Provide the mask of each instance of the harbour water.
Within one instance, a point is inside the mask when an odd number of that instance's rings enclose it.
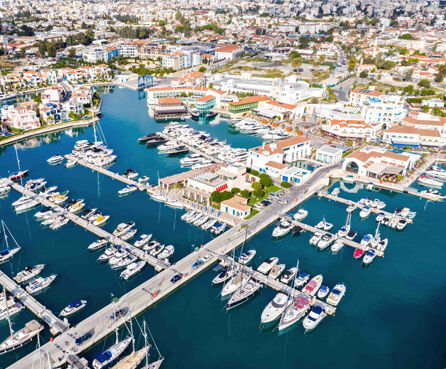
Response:
[[[210,269],[139,317],[146,319],[162,353],[167,358],[162,367],[174,369],[245,367],[258,369],[283,368],[443,368],[445,363],[444,334],[446,323],[441,307],[446,301],[446,277],[442,264],[446,256],[443,233],[445,228],[445,203],[429,203],[405,194],[360,189],[353,193],[342,190],[340,196],[355,200],[365,196],[384,200],[389,211],[406,206],[417,212],[414,223],[401,232],[382,227],[381,234],[390,240],[384,258],[377,258],[367,269],[352,257],[353,250],[346,246],[335,256],[330,251],[320,252],[308,244],[310,233],[274,241],[271,236],[274,224],[247,242],[246,248],[256,248],[257,254],[253,264],[258,266],[266,257],[276,256],[290,267],[299,259],[301,268],[312,275],[323,273],[325,283],[331,288],[336,282],[345,282],[347,291],[334,317],[327,317],[314,332],[305,335],[301,323],[285,334],[279,336],[276,329],[260,329],[260,313],[276,293],[267,287],[250,302],[226,314],[218,289],[209,284],[215,273]],[[57,313],[73,299],[81,298],[89,300],[87,307],[69,320],[73,325],[111,301],[112,295],[118,297],[154,274],[149,265],[140,274],[128,281],[119,281],[119,274],[95,261],[100,254],[87,252],[87,245],[95,240],[94,236],[71,223],[57,231],[41,228],[33,218],[34,211],[16,215],[10,204],[20,196],[12,191],[9,197],[0,201],[0,215],[23,248],[11,261],[0,266],[10,276],[28,265],[43,263],[48,264],[42,275],[58,274],[56,282],[36,298]],[[171,209],[149,199],[149,195],[138,192],[126,197],[117,197],[117,191],[124,185],[79,166],[69,170],[62,166],[49,166],[45,161],[51,155],[68,153],[77,139],[93,139],[93,128],[76,130],[77,138],[63,133],[31,141],[41,143],[37,146],[18,150],[22,168],[30,168],[30,178],[45,177],[51,185],[70,190],[70,197],[85,199],[89,207],[96,207],[112,217],[104,229],[111,230],[122,221],[135,221],[140,233],[153,233],[154,238],[177,247],[173,260],[177,260],[210,239],[212,235],[179,220],[184,211]],[[108,144],[119,156],[111,170],[121,172],[131,167],[155,181],[158,175],[162,177],[180,171],[179,157],[165,157],[136,143],[137,137],[164,127],[148,117],[145,99],[138,100],[137,92],[116,88],[112,93],[104,94],[102,126]],[[310,212],[304,222],[314,225],[324,216],[337,229],[345,223],[345,205],[314,197],[302,206]],[[202,125],[192,121],[186,122],[238,147],[250,147],[262,143],[258,137],[229,133],[224,122],[217,125]],[[14,147],[8,147],[0,153],[0,177],[17,168]],[[357,211],[352,218],[352,228],[361,235],[374,232],[376,225],[374,217],[361,221]],[[36,347],[34,342],[20,350],[0,357],[0,368],[4,368]],[[15,330],[21,328],[33,315],[25,310],[13,318]],[[85,356],[89,359],[113,342],[114,338],[110,337],[89,350]],[[0,325],[0,340],[10,334],[5,320]],[[45,342],[51,338],[47,326],[40,341]],[[143,344],[142,336],[137,334],[137,347]]]

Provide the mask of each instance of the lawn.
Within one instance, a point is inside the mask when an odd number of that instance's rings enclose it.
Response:
[[[258,202],[259,202],[265,199],[269,196],[269,193],[273,193],[283,189],[275,185],[272,185],[265,188],[264,189],[264,194],[261,198],[257,198],[251,195],[251,196],[248,201],[248,205],[252,206]]]

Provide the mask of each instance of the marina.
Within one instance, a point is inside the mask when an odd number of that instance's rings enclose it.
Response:
[[[304,232],[298,237],[287,236],[277,240],[271,239],[273,225],[264,224],[262,214],[257,214],[249,224],[247,246],[258,251],[252,263],[257,264],[266,257],[275,255],[290,267],[299,258],[307,271],[320,271],[329,282],[344,281],[349,288],[334,319],[324,319],[313,335],[294,331],[282,336],[258,329],[260,313],[277,291],[265,287],[257,297],[248,303],[227,313],[222,311],[222,302],[214,297],[218,292],[209,286],[215,274],[207,268],[218,259],[213,257],[196,274],[190,265],[213,250],[212,244],[220,238],[215,238],[209,246],[209,238],[196,227],[191,227],[185,223],[179,228],[177,222],[184,211],[167,209],[148,199],[147,195],[137,193],[123,200],[116,196],[119,184],[76,167],[69,171],[64,168],[50,167],[47,173],[39,172],[31,165],[27,165],[32,175],[46,178],[60,187],[71,188],[73,198],[85,198],[87,203],[99,205],[95,196],[104,196],[101,208],[114,219],[132,219],[138,208],[144,209],[144,216],[151,218],[147,224],[136,218],[138,228],[166,239],[166,243],[174,243],[174,238],[187,238],[181,256],[191,251],[191,243],[200,249],[190,257],[188,264],[177,263],[159,274],[153,280],[130,295],[107,270],[95,267],[96,255],[90,257],[85,251],[87,245],[93,241],[91,232],[68,225],[59,232],[48,232],[32,222],[30,232],[43,253],[47,248],[54,256],[48,254],[24,260],[21,266],[42,263],[61,263],[57,257],[62,251],[69,254],[78,268],[83,265],[94,274],[82,275],[76,274],[73,279],[81,281],[96,275],[101,291],[80,284],[78,297],[69,292],[71,278],[55,268],[61,279],[50,290],[39,298],[58,313],[74,298],[87,297],[89,305],[79,316],[73,317],[76,327],[69,330],[76,337],[82,335],[87,327],[95,325],[101,329],[111,312],[103,309],[110,301],[110,291],[121,297],[118,306],[127,306],[127,296],[133,296],[136,300],[151,299],[156,290],[157,296],[144,314],[153,321],[151,325],[166,356],[163,368],[195,368],[204,360],[213,366],[226,359],[230,365],[243,359],[243,352],[236,348],[243,344],[260,352],[251,362],[257,367],[276,367],[276,358],[285,358],[290,365],[303,366],[312,364],[308,358],[298,357],[287,350],[285,344],[298,346],[314,354],[321,350],[331,356],[343,351],[342,366],[353,366],[366,355],[369,348],[367,336],[377,337],[387,345],[395,345],[393,340],[400,334],[408,334],[413,327],[410,319],[412,312],[428,311],[420,315],[423,324],[431,324],[430,314],[439,317],[425,302],[435,296],[441,278],[435,271],[438,262],[434,261],[434,267],[414,275],[403,275],[404,282],[416,287],[418,292],[416,297],[399,284],[396,277],[416,264],[421,268],[432,265],[432,258],[418,248],[417,233],[426,224],[432,227],[441,226],[435,218],[444,209],[442,203],[429,203],[424,211],[425,203],[406,194],[390,195],[384,191],[375,195],[386,202],[390,210],[400,206],[407,206],[417,212],[416,222],[400,234],[386,228],[381,231],[386,235],[393,234],[391,252],[386,253],[385,262],[373,264],[369,270],[356,263],[351,263],[351,254],[341,250],[335,258],[328,253],[314,253],[314,249],[307,247],[310,232]],[[323,216],[334,225],[333,230],[339,229],[345,221],[345,204],[311,196],[311,190],[308,197],[298,194],[309,214],[304,224],[317,224]],[[430,354],[442,348],[430,333],[420,330],[420,340],[407,342],[414,353],[422,351],[429,355],[427,366],[435,367],[437,362]],[[10,201],[2,201],[1,205],[9,223],[26,225],[27,213],[15,216],[10,210]],[[382,344],[372,346],[385,364],[401,367],[406,360],[397,359],[396,365]],[[352,227],[361,234],[371,232],[377,225],[371,217],[363,221],[353,220]],[[103,343],[94,346],[89,343],[77,355],[92,361],[94,355],[110,345]],[[179,166],[179,158],[160,158],[166,166],[161,166],[161,176],[172,175]],[[56,359],[64,353],[49,341],[48,332],[42,331],[44,351],[49,349],[51,357]],[[295,205],[293,196],[289,196],[290,203],[284,209],[274,203],[272,221],[285,214]],[[238,237],[238,244],[243,243],[243,231],[237,227],[219,241],[223,243]],[[151,276],[153,269],[146,268],[141,276],[129,284],[129,291]],[[34,348],[31,344],[17,355],[3,357],[9,365]],[[342,192],[341,197],[357,202],[368,193],[363,190],[354,195]],[[192,273],[192,278],[185,277],[171,286],[170,278],[178,272]],[[391,320],[400,327],[397,332],[391,326],[370,324],[380,319]],[[426,246],[439,244],[440,239],[430,233],[423,242]],[[144,126],[129,139],[129,148],[148,129]],[[53,340],[65,350],[64,339],[70,337],[63,334]],[[174,286],[175,294],[165,299],[164,287]],[[411,304],[411,309],[405,303],[394,312],[394,298]],[[196,353],[197,357],[184,364],[184,355],[188,352]],[[118,173],[123,173],[129,163],[116,163]],[[132,209],[122,214],[113,211],[113,206]],[[101,313],[87,325],[83,322],[97,311]],[[146,162],[146,147],[137,147]],[[18,328],[25,326],[20,315],[16,319]],[[346,345],[337,345],[334,350],[332,342],[345,340]],[[75,242],[67,239],[68,232],[81,241]],[[24,150],[22,162],[32,162]],[[157,178],[156,170],[148,170],[147,175]],[[182,345],[180,352],[172,347],[172,342]],[[77,191],[75,183],[89,183]],[[203,330],[198,334],[193,333],[198,323]],[[357,319],[364,320],[364,327],[358,328]],[[52,292],[61,294],[59,305]],[[147,293],[141,288],[147,286],[155,288]],[[45,160],[52,155],[46,151],[41,157]],[[371,287],[364,294],[362,288],[366,284]],[[143,172],[137,161],[132,166]],[[77,248],[80,256],[72,257]],[[17,191],[11,191],[10,195],[13,199]],[[176,288],[184,285],[185,279],[188,288]],[[209,350],[196,349],[207,345]],[[122,158],[127,156],[120,147]],[[376,302],[376,295],[384,297]],[[410,352],[407,359],[415,358]],[[61,176],[56,181],[53,174]],[[3,269],[9,273],[9,265]],[[257,228],[256,221],[263,224]],[[101,340],[95,336],[94,343]],[[194,344],[189,344],[192,335]],[[111,133],[109,141],[114,141]]]

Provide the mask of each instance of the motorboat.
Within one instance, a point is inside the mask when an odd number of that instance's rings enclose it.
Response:
[[[219,235],[219,234],[223,233],[227,226],[227,224],[225,223],[218,223],[218,227],[217,224],[214,226],[215,228],[213,232],[215,235]]]
[[[365,252],[366,251],[359,248],[356,248],[353,255],[354,259],[358,259],[362,257],[364,254]]]
[[[118,262],[113,265],[112,264],[112,269],[116,270],[119,269],[123,268],[137,261],[138,259],[135,255],[129,254],[126,256],[121,258]]]
[[[257,272],[258,271],[263,274],[268,274],[269,272],[279,261],[278,257],[271,257],[266,259],[265,259],[263,263],[257,268]]]
[[[357,205],[355,204],[351,204],[347,207],[346,212],[348,213],[352,213],[357,209]]]
[[[158,134],[156,133],[152,133],[148,134],[144,136],[138,138],[138,142],[141,143],[145,143],[149,140],[155,137],[158,137]]]
[[[283,293],[277,293],[275,297],[269,302],[262,312],[261,317],[261,324],[266,324],[271,323],[275,321],[280,318],[285,309],[292,303],[293,299]]]
[[[47,277],[40,277],[29,283],[26,287],[26,291],[30,294],[35,294],[41,291],[50,285],[55,279],[57,275],[53,274]]]
[[[293,216],[293,219],[299,221],[301,221],[305,219],[308,215],[308,211],[304,209],[300,208]]]
[[[110,217],[109,215],[100,215],[93,219],[93,225],[100,227],[106,223]]]
[[[418,178],[418,183],[424,186],[429,187],[440,188],[443,186],[443,182],[440,181],[429,176],[423,175]]]
[[[376,221],[378,222],[382,222],[384,220],[385,214],[381,212],[382,213],[379,213],[376,217]]]
[[[326,315],[324,307],[320,304],[316,304],[311,310],[309,314],[307,315],[303,321],[303,326],[306,331],[312,330],[312,329],[316,328],[319,323],[326,317]]]
[[[150,251],[150,255],[154,256],[155,257],[160,253],[162,252],[165,246],[160,244],[156,246]]]
[[[284,264],[278,264],[274,266],[270,269],[269,276],[270,277],[273,279],[277,279],[285,269],[286,267],[286,265]]]
[[[8,179],[13,180],[11,181],[16,181],[28,175],[29,171],[28,168],[27,170],[22,170],[11,173],[8,177]]]
[[[148,252],[149,251],[150,251],[156,247],[156,246],[160,245],[160,242],[159,242],[155,240],[150,240],[148,244],[143,246],[144,251]]]
[[[108,244],[108,240],[104,238],[102,238],[92,243],[88,246],[88,250],[93,251],[98,250],[104,247]]]
[[[378,199],[374,199],[372,206],[377,209],[380,210],[384,209],[386,207],[386,203]]]
[[[67,306],[63,309],[59,315],[62,317],[66,317],[74,314],[82,309],[86,306],[87,302],[86,300],[76,300],[72,302]]]
[[[253,250],[249,250],[241,254],[238,259],[238,263],[244,265],[245,265],[249,264],[251,260],[255,257],[256,253],[256,250],[252,249]]]
[[[25,185],[25,188],[34,192],[36,192],[42,189],[47,183],[47,182],[44,178],[40,178],[38,179],[32,179],[27,181]]]
[[[294,226],[292,229],[292,234],[293,238],[294,236],[298,236],[305,230],[302,227],[298,226]]]
[[[408,221],[406,219],[402,218],[398,220],[397,226],[397,230],[401,231],[405,228],[408,223]]]
[[[202,225],[208,221],[210,217],[208,214],[204,214],[203,216],[198,219],[193,223],[195,225],[193,226],[201,227],[201,225]]]
[[[203,230],[207,230],[211,228],[217,223],[217,219],[210,219],[210,220],[201,226],[201,227]]]
[[[158,259],[163,260],[170,258],[174,253],[175,249],[173,245],[168,245],[164,247],[164,248],[157,256]]]
[[[62,216],[56,219],[54,223],[52,223],[49,227],[50,229],[55,230],[59,229],[63,226],[67,224],[68,224],[69,220],[70,222],[69,218]]]
[[[8,319],[12,317],[14,315],[25,309],[25,306],[21,303],[15,300],[13,296],[9,297],[6,297],[0,300],[0,321],[4,319]]]
[[[283,313],[278,327],[279,331],[283,330],[293,325],[303,317],[307,312],[310,308],[310,304],[309,297],[303,294],[299,294],[299,295],[295,297],[290,305],[285,309]]]
[[[322,230],[329,231],[333,226],[333,224],[326,221],[324,217],[315,227]]]
[[[74,203],[67,207],[67,210],[72,213],[77,213],[81,211],[85,206],[84,200],[78,200],[74,202]]]
[[[129,222],[125,223],[121,223],[117,226],[113,232],[113,235],[119,237],[126,232],[135,226],[135,223],[133,222]]]
[[[315,276],[306,284],[306,285],[302,291],[303,292],[308,295],[310,296],[314,296],[317,292],[322,284],[323,278],[324,277],[320,274]]]
[[[281,277],[279,281],[285,284],[289,284],[294,278],[297,273],[298,269],[297,267],[292,267],[284,272]]]
[[[370,234],[365,234],[367,235],[364,235],[360,242],[361,246],[366,247],[368,247],[370,244],[373,238],[374,237]]]
[[[347,236],[345,238],[349,240],[354,240],[357,235],[357,232],[353,230],[350,230],[347,234]]]
[[[255,295],[257,291],[259,291],[262,286],[260,282],[255,281],[255,280],[251,278],[243,284],[231,297],[227,303],[226,309],[229,310],[238,306],[244,303],[250,299]]]
[[[322,299],[326,297],[330,291],[328,287],[324,285],[322,285],[318,291],[317,294],[317,298]]]
[[[217,276],[213,278],[212,283],[212,285],[217,285],[224,282],[229,279],[232,278],[237,268],[230,266],[232,267],[226,268],[224,268]]]
[[[360,218],[363,219],[367,218],[370,214],[371,213],[371,209],[370,206],[364,206],[361,210],[359,214]]]
[[[328,233],[327,233],[322,236],[322,238],[318,241],[317,245],[316,245],[319,250],[324,250],[329,247],[329,246],[333,241],[334,237],[332,234]]]
[[[64,159],[64,157],[60,155],[57,155],[53,156],[48,159],[47,160],[48,164],[52,165],[61,164]]]
[[[39,265],[32,266],[28,266],[26,267],[15,276],[14,279],[17,283],[22,283],[26,282],[40,274],[43,269],[45,268],[45,264],[37,264]]]
[[[163,195],[165,194],[159,193],[150,193],[150,196],[152,200],[160,202],[166,202],[167,200],[166,196]]]
[[[137,229],[136,228],[132,228],[123,232],[118,236],[121,240],[126,241],[132,238],[136,235],[137,231]]]
[[[68,169],[72,168],[77,164],[77,160],[68,159],[65,165],[65,167]]]
[[[38,200],[32,199],[30,201],[22,203],[22,204],[15,207],[15,211],[18,213],[27,211],[41,204],[40,203]]]
[[[131,180],[137,178],[139,174],[136,170],[132,169],[128,169],[121,175],[124,177]]]
[[[286,221],[282,221],[277,227],[275,227],[272,233],[272,236],[275,238],[283,237],[284,236],[290,232],[293,226],[290,222]]]
[[[172,198],[166,198],[165,205],[174,208],[179,209],[183,209],[184,205],[183,202],[177,200]]]
[[[350,226],[351,225],[347,224],[343,226],[338,230],[337,235],[339,237],[346,237],[348,233],[350,230]]]
[[[127,280],[132,277],[138,273],[143,269],[145,265],[145,261],[137,261],[139,262],[134,262],[129,264],[124,271],[121,272],[120,277],[122,279]]]
[[[122,196],[132,193],[138,190],[139,189],[135,186],[133,185],[129,185],[120,190],[118,192],[119,195]]]
[[[334,254],[340,251],[344,245],[344,241],[343,243],[342,239],[337,239],[331,246],[331,252]]]
[[[144,246],[144,245],[148,244],[151,239],[152,235],[153,234],[143,234],[138,238],[139,239],[135,241],[134,246],[139,248]]]
[[[301,271],[298,275],[294,282],[294,287],[300,287],[307,283],[310,277],[310,276],[307,272]]]
[[[116,252],[117,251],[116,247],[110,247],[105,250],[105,252],[96,260],[99,262],[105,262],[109,260]]]
[[[29,342],[43,330],[44,326],[35,320],[31,320],[21,329],[15,332],[11,331],[11,335],[4,340],[0,345],[0,354],[4,354],[10,352],[19,348],[23,346]]]
[[[148,176],[140,176],[142,177],[138,178],[138,183],[143,184],[147,183],[150,179]]]
[[[336,307],[345,294],[346,290],[346,286],[345,285],[341,283],[342,284],[336,284],[333,288],[326,300],[327,302],[328,303]]]
[[[309,243],[312,245],[317,245],[317,244],[321,238],[322,238],[323,234],[322,232],[315,232],[313,236],[310,238]]]
[[[101,369],[107,366],[113,362],[124,352],[134,338],[128,337],[122,341],[118,341],[114,345],[110,346],[107,350],[96,355],[95,356],[92,365],[93,369]]]
[[[244,283],[249,279],[249,276],[248,276],[242,272],[235,274],[223,287],[221,292],[221,296],[224,297],[229,295],[233,293],[239,289],[242,285]]]
[[[375,258],[376,257],[376,253],[374,249],[369,249],[365,254],[363,258],[363,262],[365,265],[369,265]]]

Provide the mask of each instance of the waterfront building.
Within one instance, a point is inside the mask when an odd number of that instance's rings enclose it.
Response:
[[[8,117],[5,123],[8,126],[15,129],[26,130],[34,129],[40,127],[40,122],[35,111],[31,109],[29,109],[25,106],[18,106],[8,112]]]
[[[333,119],[325,124],[321,124],[322,131],[330,135],[344,138],[348,138],[363,139],[367,141],[374,139],[377,135],[380,125],[373,126],[369,124],[366,124],[364,120],[339,120]]]
[[[245,218],[250,215],[251,210],[251,206],[246,203],[249,200],[237,195],[232,198],[227,200],[222,201],[220,206],[220,210],[225,213],[230,215],[241,219]]]
[[[378,147],[366,146],[353,152],[344,159],[343,166],[343,170],[359,174],[361,176],[375,178],[381,178],[386,175],[406,175],[409,171],[414,169],[417,162],[421,160],[422,156],[417,154],[412,153],[405,151],[391,151]]]
[[[269,96],[263,95],[257,95],[255,96],[251,96],[243,98],[238,101],[234,102],[229,102],[229,111],[234,114],[238,114],[248,112],[263,106],[266,102],[270,100]]]
[[[422,113],[418,112],[411,112],[411,114],[403,119],[401,122],[402,125],[414,127],[420,129],[437,130],[440,134],[443,139],[446,139],[446,117],[440,117]]]
[[[187,86],[182,87],[154,87],[147,89],[147,105],[153,105],[157,104],[159,98],[170,97],[179,97],[183,101],[187,101],[195,104],[196,99],[207,95],[211,95],[215,97],[216,106],[220,106],[220,97],[226,93],[223,91],[203,87]]]
[[[382,141],[394,146],[431,147],[435,147],[439,148],[442,147],[446,144],[446,140],[442,138],[438,129],[427,129],[417,128],[413,126],[394,126],[383,132]]]
[[[298,136],[293,137],[272,143],[249,149],[249,152],[247,162],[247,167],[265,173],[269,172],[274,174],[278,173],[281,174],[289,164],[299,160],[303,160],[311,154],[311,150],[310,139]]]
[[[316,150],[316,160],[327,164],[333,164],[341,161],[342,159],[343,149],[332,146],[325,145]]]
[[[204,113],[208,112],[213,108],[216,106],[216,100],[215,96],[211,95],[206,95],[196,99],[195,106],[198,112],[200,113]]]

